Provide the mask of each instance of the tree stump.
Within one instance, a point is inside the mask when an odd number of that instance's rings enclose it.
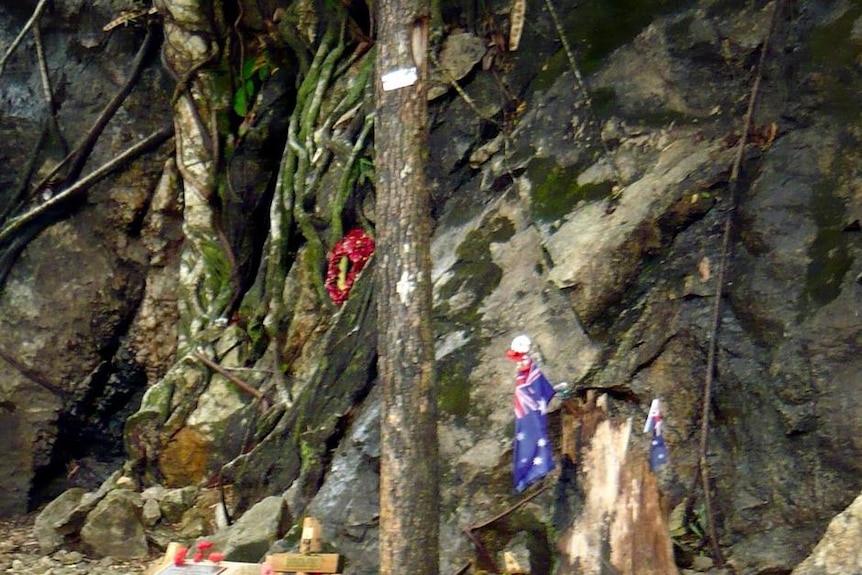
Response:
[[[562,558],[558,574],[599,575],[678,575],[656,475],[649,468],[647,452],[633,449],[631,417],[622,422],[610,419],[602,406],[604,396],[597,399],[591,392],[585,400],[568,400],[564,406],[563,421],[564,438],[563,451],[576,465],[578,490],[583,496],[582,505],[558,543]]]

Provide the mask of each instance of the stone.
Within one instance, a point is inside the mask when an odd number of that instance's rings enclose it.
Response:
[[[89,553],[98,557],[110,556],[120,559],[131,559],[147,557],[149,550],[145,531],[141,516],[142,499],[139,494],[123,490],[115,490],[108,493],[89,514],[81,530],[81,541]]]
[[[351,566],[359,573],[376,573],[379,554],[377,531],[377,524],[379,520],[379,472],[380,414],[379,389],[375,388],[358,411],[356,419],[349,433],[348,440],[342,443],[334,455],[324,482],[313,501],[307,507],[305,513],[320,520],[324,527],[327,541],[338,541],[337,551],[350,558]]]
[[[287,532],[291,522],[290,515],[284,500],[282,496],[270,496],[260,501],[243,514],[234,524],[208,538],[213,544],[213,549],[223,552],[226,560],[242,562],[257,562],[261,560],[273,544]]]
[[[146,488],[141,493],[142,498],[146,501],[146,500],[151,499],[157,501],[161,501],[164,497],[168,490],[162,485],[157,484]]]
[[[862,575],[862,552],[860,552],[860,542],[862,542],[862,493],[846,509],[831,521],[825,533],[809,556],[792,571],[791,575]]]
[[[504,572],[511,574],[519,573],[531,573],[531,556],[528,544],[528,535],[524,532],[519,532],[514,538],[507,543],[501,555],[498,559],[498,564],[505,566]]]
[[[83,560],[83,556],[81,552],[75,551],[69,551],[55,558],[63,565],[73,565],[79,563]]]
[[[449,35],[444,42],[443,47],[438,58],[439,65],[432,68],[431,79],[428,91],[428,99],[432,100],[441,96],[453,88],[451,82],[460,80],[468,74],[481,60],[487,50],[482,39],[470,33],[464,32]]]
[[[128,490],[133,491],[137,490],[138,486],[136,481],[132,478],[127,476],[122,476],[117,479],[115,487]]]
[[[34,534],[43,553],[50,553],[60,548],[65,540],[65,536],[77,531],[83,522],[83,515],[78,522],[69,521],[75,511],[78,507],[87,490],[81,488],[73,488],[66,491],[48,504],[37,516],[34,523]]]
[[[707,571],[712,568],[714,564],[713,560],[709,557],[704,555],[696,555],[693,559],[692,563],[692,567],[695,571],[702,572]]]
[[[161,511],[166,521],[172,523],[176,523],[180,521],[187,510],[191,508],[198,493],[198,488],[194,486],[186,486],[186,487],[168,490],[163,496],[159,503]]]
[[[162,517],[161,509],[158,502],[154,499],[143,499],[142,518],[145,526],[149,528],[154,526]]]

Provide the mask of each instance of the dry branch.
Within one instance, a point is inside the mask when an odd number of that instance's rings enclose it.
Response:
[[[243,391],[251,395],[262,402],[264,412],[268,409],[269,402],[261,392],[243,380],[230,373],[229,371],[199,352],[194,352],[192,355],[199,361],[214,371],[218,373],[233,383]]]
[[[38,194],[52,183],[63,169],[68,165],[68,171],[62,179],[64,183],[68,184],[76,179],[80,174],[99,137],[108,123],[131,92],[143,68],[147,54],[154,39],[154,33],[150,27],[135,57],[129,76],[120,90],[103,110],[81,143],[68,155],[46,176],[34,187],[33,194]]]
[[[601,126],[597,115],[592,104],[592,99],[585,80],[579,68],[572,48],[568,41],[561,21],[557,13],[552,0],[545,0],[546,6],[551,16],[559,38],[562,44],[578,88],[582,94],[587,113],[592,121],[596,124],[597,129],[601,130]],[[606,142],[603,138],[599,137],[601,144],[608,159],[614,178],[618,184],[622,184],[621,177],[614,158]]]
[[[731,205],[725,218],[715,292],[710,335],[708,342],[708,353],[705,379],[703,389],[699,462],[700,477],[704,494],[704,503],[707,520],[707,529],[716,565],[720,568],[724,566],[724,559],[719,543],[711,501],[709,468],[707,460],[707,453],[709,430],[709,420],[712,390],[716,359],[718,334],[721,322],[721,304],[724,280],[728,261],[731,255],[730,240],[737,203],[739,173],[751,127],[763,73],[763,69],[777,15],[782,3],[774,4],[770,25],[763,42],[747,109],[743,121],[742,135],[738,143],[737,151],[729,178]]]
[[[542,485],[535,491],[500,513],[485,521],[469,526],[465,530],[472,532],[484,528],[496,522],[512,513],[548,489],[549,484],[546,483]]]
[[[173,134],[173,125],[153,133],[107,163],[103,165],[58,194],[30,210],[10,220],[0,231],[0,243],[7,241],[17,232],[29,223],[34,222],[37,218],[63,202],[83,192],[112,172],[138,156],[168,140]]]
[[[48,0],[40,0],[40,1],[35,8],[32,15],[8,49],[0,61],[0,76],[3,72],[8,58],[12,55],[19,45],[28,31],[36,25],[41,14],[48,2]]]

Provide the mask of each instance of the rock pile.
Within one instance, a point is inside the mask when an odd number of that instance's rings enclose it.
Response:
[[[116,561],[126,561],[144,565],[155,555],[160,556],[172,541],[191,547],[196,541],[209,540],[226,559],[233,561],[257,562],[286,534],[292,523],[284,499],[278,496],[265,498],[246,511],[231,525],[227,524],[223,493],[217,489],[188,486],[180,488],[167,488],[156,484],[138,492],[136,482],[118,471],[93,492],[80,488],[69,489],[50,503],[32,519],[32,526],[23,525],[16,539],[3,543],[11,546],[9,556],[18,548],[26,551],[18,564],[5,567],[17,573],[32,562],[40,575],[61,575],[67,571],[53,565],[73,565],[68,572],[94,573],[90,562],[97,561],[109,568]],[[87,563],[82,570],[75,571],[81,562]],[[25,557],[37,557],[33,562]]]
[[[144,560],[124,561],[110,557],[95,559],[86,557],[82,552],[62,549],[47,554],[42,552],[34,531],[35,514],[9,520],[0,520],[0,573],[19,575],[132,575],[144,573],[150,562],[156,556],[148,557]]]

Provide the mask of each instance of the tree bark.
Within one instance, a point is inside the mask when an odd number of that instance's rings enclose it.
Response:
[[[425,58],[429,8],[427,0],[384,0],[377,4],[379,25],[376,62],[376,87],[375,166],[377,178],[377,223],[379,358],[379,373],[383,391],[381,449],[380,528],[380,572],[384,575],[436,575],[439,571],[438,467],[433,337],[431,327],[431,288],[429,195],[426,180],[427,138],[427,74]],[[384,89],[383,80],[394,71],[414,69],[419,77],[413,85]]]
[[[586,401],[568,400],[563,418],[563,452],[578,470],[577,490],[582,498],[578,512],[557,544],[562,556],[557,572],[561,575],[678,575],[657,476],[649,467],[646,454],[634,447],[632,418],[624,421],[610,419],[604,408],[597,406],[596,396],[591,391]]]

